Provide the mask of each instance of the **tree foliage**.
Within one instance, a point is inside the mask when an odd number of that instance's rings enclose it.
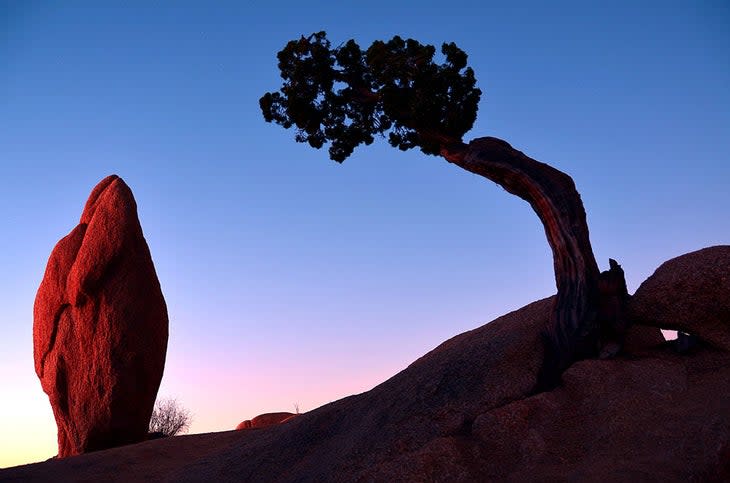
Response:
[[[166,436],[173,436],[187,432],[192,421],[192,417],[189,411],[183,407],[179,405],[176,399],[169,398],[157,400],[154,407],[150,421],[149,428],[149,433],[161,433]]]
[[[445,60],[441,64],[434,62],[435,47],[397,36],[386,42],[376,41],[364,52],[354,40],[333,48],[323,31],[290,42],[278,53],[279,67],[284,84],[278,92],[267,92],[259,101],[265,121],[278,123],[286,128],[296,127],[295,139],[318,149],[329,142],[329,156],[341,163],[361,144],[371,145],[376,135],[387,136],[390,144],[403,150],[419,147],[425,154],[438,154],[445,143],[460,141],[475,121],[481,91],[477,88],[473,70],[467,66],[467,55],[453,43],[443,43],[441,50]]]

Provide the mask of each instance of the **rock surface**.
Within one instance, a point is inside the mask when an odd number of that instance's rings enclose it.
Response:
[[[550,392],[531,395],[541,357],[538,332],[549,316],[552,299],[541,300],[447,341],[398,374],[368,392],[340,400],[296,417],[287,424],[270,426],[257,431],[236,431],[169,438],[67,459],[14,468],[0,472],[0,481],[39,481],[65,475],[81,480],[106,479],[114,481],[517,481],[730,481],[730,391],[717,389],[730,386],[730,353],[705,346],[686,354],[677,353],[669,343],[659,344],[656,330],[628,332],[637,351],[608,360],[586,360],[575,364],[564,373],[561,385]]]
[[[262,428],[282,423],[287,421],[297,416],[297,414],[286,412],[275,412],[273,413],[265,413],[257,416],[250,420],[245,420],[238,424],[235,429],[238,430],[247,429]]]
[[[632,325],[627,331],[622,350],[625,354],[639,354],[645,350],[655,348],[660,345],[665,343],[665,339],[660,329],[655,327],[636,325]]]
[[[681,331],[694,335],[717,348],[730,351],[730,246],[725,245],[706,248],[677,257],[662,264],[637,290],[630,304],[630,314],[636,323]]]
[[[137,215],[137,207],[131,191],[121,178],[113,175],[101,181],[92,191],[78,225],[53,248],[35,301],[33,335],[35,370],[50,401],[58,428],[58,457],[64,457],[145,440],[150,416],[164,368],[168,334],[167,310],[150,254]]]

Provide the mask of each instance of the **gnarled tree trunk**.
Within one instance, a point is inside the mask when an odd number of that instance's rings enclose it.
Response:
[[[551,322],[544,332],[545,358],[536,390],[544,390],[557,384],[560,374],[575,360],[598,355],[600,331],[597,313],[600,295],[598,290],[599,270],[592,251],[583,203],[571,177],[555,168],[530,158],[504,141],[493,137],[473,139],[468,145],[459,142],[443,144],[441,155],[455,165],[496,182],[509,192],[527,201],[538,215],[544,227],[553,255],[557,294]]]

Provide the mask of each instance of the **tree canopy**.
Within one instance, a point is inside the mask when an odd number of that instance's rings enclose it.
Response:
[[[353,39],[334,49],[322,31],[289,43],[278,53],[279,67],[284,82],[279,92],[267,93],[259,100],[265,120],[296,129],[296,140],[318,148],[329,142],[329,157],[342,163],[360,144],[372,144],[375,135],[387,136],[390,144],[403,150],[419,147],[426,154],[440,155],[449,162],[492,181],[529,203],[543,224],[553,255],[557,294],[550,320],[543,331],[544,357],[535,390],[543,390],[559,383],[561,372],[576,360],[597,355],[602,345],[610,341],[603,335],[615,333],[620,346],[627,323],[625,319],[627,297],[623,272],[615,261],[599,289],[599,270],[592,250],[583,202],[570,176],[515,149],[508,142],[492,137],[473,138],[467,145],[461,139],[474,123],[481,94],[472,69],[467,66],[467,55],[453,43],[442,44],[443,63],[434,62],[435,48],[411,39],[404,40],[397,36],[386,42],[376,40],[364,53]]]
[[[439,154],[442,147],[452,142],[459,142],[475,121],[481,92],[477,87],[473,70],[467,66],[467,55],[453,43],[444,43],[441,48],[444,63],[434,63],[435,47],[397,36],[386,42],[376,41],[364,52],[353,39],[333,49],[324,31],[289,42],[278,54],[279,66],[284,83],[278,92],[267,92],[259,101],[265,121],[278,123],[286,128],[296,127],[295,140],[319,149],[328,142],[330,159],[342,162],[361,144],[371,145],[376,135],[387,137],[390,144],[403,150],[419,147],[425,154]]]

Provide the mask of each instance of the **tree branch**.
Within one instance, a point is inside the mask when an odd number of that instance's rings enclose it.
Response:
[[[442,146],[441,155],[450,162],[462,168],[496,182],[507,191],[527,201],[541,220],[552,252],[557,289],[557,295],[552,320],[544,332],[546,354],[540,384],[545,387],[554,385],[559,374],[575,360],[595,355],[598,351],[599,331],[596,315],[599,270],[592,251],[586,217],[581,198],[571,177],[548,165],[532,159],[498,138],[486,137],[473,140],[468,145],[452,141]]]

